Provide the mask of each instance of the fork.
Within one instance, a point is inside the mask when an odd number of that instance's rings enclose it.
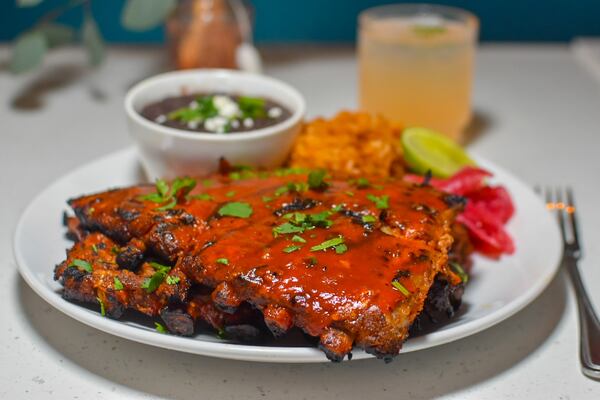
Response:
[[[579,314],[580,338],[580,360],[583,374],[593,379],[600,379],[600,323],[585,289],[578,267],[578,261],[581,257],[581,251],[576,210],[572,188],[545,188],[544,195],[547,209],[556,213],[563,241],[563,256],[561,264],[568,271],[575,290]]]

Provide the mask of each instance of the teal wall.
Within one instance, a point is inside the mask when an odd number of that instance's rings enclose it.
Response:
[[[577,36],[600,36],[600,0],[465,0],[441,1],[436,3],[457,6],[470,10],[480,17],[482,25],[481,38],[487,41],[568,41]],[[362,0],[252,0],[256,10],[256,38],[258,42],[291,41],[353,41],[355,36],[356,18],[359,11],[372,6],[400,1]],[[92,0],[94,12],[106,40],[116,42],[160,42],[163,38],[162,28],[142,33],[132,33],[121,28],[119,21],[124,0]],[[39,6],[31,8],[17,8],[12,0],[0,0],[0,41],[12,40],[17,34],[30,26],[49,9],[59,4],[64,4],[69,0],[46,0]],[[65,14],[61,20],[67,24],[78,25],[81,19],[80,11],[76,10]]]

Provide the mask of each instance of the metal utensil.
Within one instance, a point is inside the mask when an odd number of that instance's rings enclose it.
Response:
[[[600,379],[600,321],[595,313],[591,302],[585,289],[578,267],[578,261],[581,257],[581,250],[578,229],[578,225],[573,193],[571,188],[545,188],[544,193],[547,208],[557,215],[562,236],[564,248],[562,266],[567,269],[575,289],[579,314],[580,332],[580,359],[583,373],[587,376],[594,379]]]

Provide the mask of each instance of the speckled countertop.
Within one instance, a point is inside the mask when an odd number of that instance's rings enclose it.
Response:
[[[431,349],[402,355],[389,365],[374,359],[334,365],[274,365],[220,360],[159,349],[121,339],[92,329],[52,309],[28,287],[18,274],[11,248],[13,232],[19,214],[38,191],[75,166],[129,145],[121,102],[127,86],[162,69],[162,52],[152,48],[112,48],[106,64],[97,72],[85,72],[83,53],[70,48],[49,58],[43,71],[33,75],[15,78],[0,70],[0,250],[2,322],[0,329],[0,399],[140,399],[144,398],[205,399],[429,399],[600,399],[600,384],[586,378],[579,372],[576,310],[568,280],[561,272],[536,301],[503,323],[471,337]],[[481,131],[470,148],[513,171],[529,183],[572,183],[584,218],[582,228],[586,253],[581,267],[595,304],[600,308],[600,247],[592,245],[600,240],[600,188],[597,183],[600,166],[600,87],[564,46],[532,45],[494,45],[480,48],[474,101]],[[353,108],[356,100],[355,61],[351,48],[283,48],[267,50],[267,72],[298,87],[308,100],[309,115],[330,114],[343,107]],[[9,55],[6,47],[0,49],[0,65]],[[48,260],[49,269],[58,260]]]

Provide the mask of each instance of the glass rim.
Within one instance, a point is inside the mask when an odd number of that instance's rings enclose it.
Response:
[[[361,11],[358,16],[358,22],[360,26],[370,23],[375,23],[385,18],[385,15],[373,15],[379,12],[390,10],[389,15],[405,10],[414,10],[414,15],[418,15],[418,11],[430,11],[434,13],[437,11],[440,13],[442,18],[447,19],[443,14],[455,16],[462,23],[474,29],[477,29],[479,25],[479,20],[477,16],[471,12],[462,8],[437,4],[431,3],[397,3],[393,4],[388,4],[371,7]]]

